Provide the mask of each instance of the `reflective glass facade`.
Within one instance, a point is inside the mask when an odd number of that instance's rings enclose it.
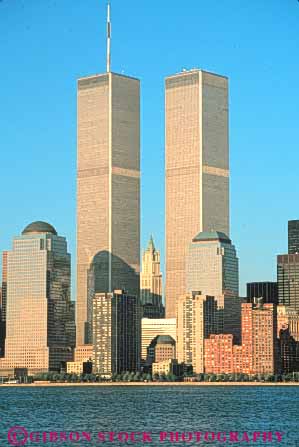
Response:
[[[67,252],[67,246],[66,239],[50,233],[28,233],[14,239],[13,248],[7,255],[7,293],[5,357],[0,363],[0,369],[27,368],[30,373],[52,370],[59,370],[63,361],[72,360],[75,337],[74,305],[70,300],[70,256]]]

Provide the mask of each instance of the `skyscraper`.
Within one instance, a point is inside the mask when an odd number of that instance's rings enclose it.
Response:
[[[211,334],[217,333],[217,303],[214,297],[203,295],[198,292],[192,292],[192,293],[180,296],[177,305],[177,357],[178,361],[193,366],[193,371],[197,373],[204,373],[204,340]]]
[[[33,222],[24,229],[21,236],[14,238],[12,250],[7,253],[7,285],[6,324],[5,358],[0,360],[0,370],[12,373],[15,368],[26,368],[30,374],[52,370],[59,370],[62,362],[72,360],[75,343],[75,331],[74,308],[73,304],[70,300],[70,277],[71,271],[70,256],[67,252],[67,243],[65,238],[57,235],[56,230],[50,225],[44,222]]]
[[[226,295],[238,297],[239,293],[239,278],[238,259],[236,254],[236,250],[230,239],[222,232],[212,231],[214,232],[202,232],[193,238],[187,253],[186,266],[186,291],[191,292],[198,289],[203,294],[214,296],[216,299],[217,296]]]
[[[140,292],[141,300],[141,304],[143,307],[143,316],[155,318],[163,317],[162,292],[162,274],[160,268],[160,252],[156,250],[152,236],[151,237],[146,250],[144,251],[142,261],[142,270],[140,276],[140,280],[141,288]],[[152,314],[148,315],[149,310]]]
[[[277,273],[278,295],[278,301],[280,305],[290,306],[297,311],[299,310],[299,254],[287,254],[283,255],[277,255]]]
[[[125,289],[130,295],[139,296],[140,246],[140,88],[138,79],[110,72],[110,18],[108,18],[108,30],[107,73],[85,77],[78,80],[78,155],[77,178],[77,339],[77,346],[92,342],[92,300],[95,292],[111,292],[115,289]]]
[[[101,374],[103,376],[110,377],[114,374],[129,371],[138,371],[140,363],[141,323],[141,317],[139,301],[138,297],[128,295],[124,290],[116,290],[112,293],[96,293],[93,302],[93,344],[94,372]]]
[[[255,282],[251,283],[247,283],[247,297],[249,301],[249,302],[253,303],[254,302],[254,298],[261,298],[262,296],[264,304],[269,303],[278,304],[277,282]]]
[[[166,112],[166,154],[165,158],[166,176],[166,316],[174,318],[177,298],[186,292],[185,287],[186,258],[189,244],[197,232],[216,230],[229,235],[229,161],[228,138],[228,81],[226,77],[195,69],[177,74],[166,78],[166,96],[165,100]]]
[[[288,253],[291,254],[299,253],[299,220],[292,220],[288,221]]]
[[[7,251],[3,251],[2,256],[2,280],[0,294],[0,350],[0,357],[4,357],[5,351],[5,347],[6,325],[6,314],[7,292]]]

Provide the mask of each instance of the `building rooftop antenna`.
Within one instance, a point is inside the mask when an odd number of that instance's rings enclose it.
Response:
[[[111,14],[111,7],[110,0],[108,0],[107,7],[107,62],[106,60],[107,66],[107,72],[108,74],[111,70],[111,22],[110,18]]]

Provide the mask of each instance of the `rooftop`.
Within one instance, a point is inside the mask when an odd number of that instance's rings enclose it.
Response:
[[[217,231],[212,231],[210,232],[201,232],[196,235],[192,240],[192,242],[212,241],[218,241],[222,242],[231,243],[231,241],[227,235],[225,233]]]
[[[37,221],[33,222],[27,226],[25,228],[22,232],[22,235],[34,233],[48,233],[52,234],[57,235],[57,233],[54,227],[48,223],[41,221]]]

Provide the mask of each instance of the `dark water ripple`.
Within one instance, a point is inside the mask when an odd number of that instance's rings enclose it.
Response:
[[[16,425],[25,427],[28,432],[91,432],[93,441],[89,442],[85,441],[76,442],[34,442],[28,441],[25,445],[54,447],[61,446],[94,446],[109,445],[113,447],[128,445],[119,441],[111,442],[97,442],[97,432],[152,432],[154,441],[150,443],[129,443],[129,445],[160,446],[209,446],[213,447],[232,446],[238,447],[243,446],[276,446],[299,447],[299,387],[239,387],[235,386],[223,387],[185,387],[181,386],[149,387],[130,386],[126,387],[108,387],[86,387],[0,388],[0,447],[10,446],[7,437],[9,428]],[[227,432],[231,431],[242,432],[264,431],[269,432],[281,431],[285,433],[283,442],[245,442],[239,443],[203,442],[159,442],[158,435],[161,431],[174,432]]]

